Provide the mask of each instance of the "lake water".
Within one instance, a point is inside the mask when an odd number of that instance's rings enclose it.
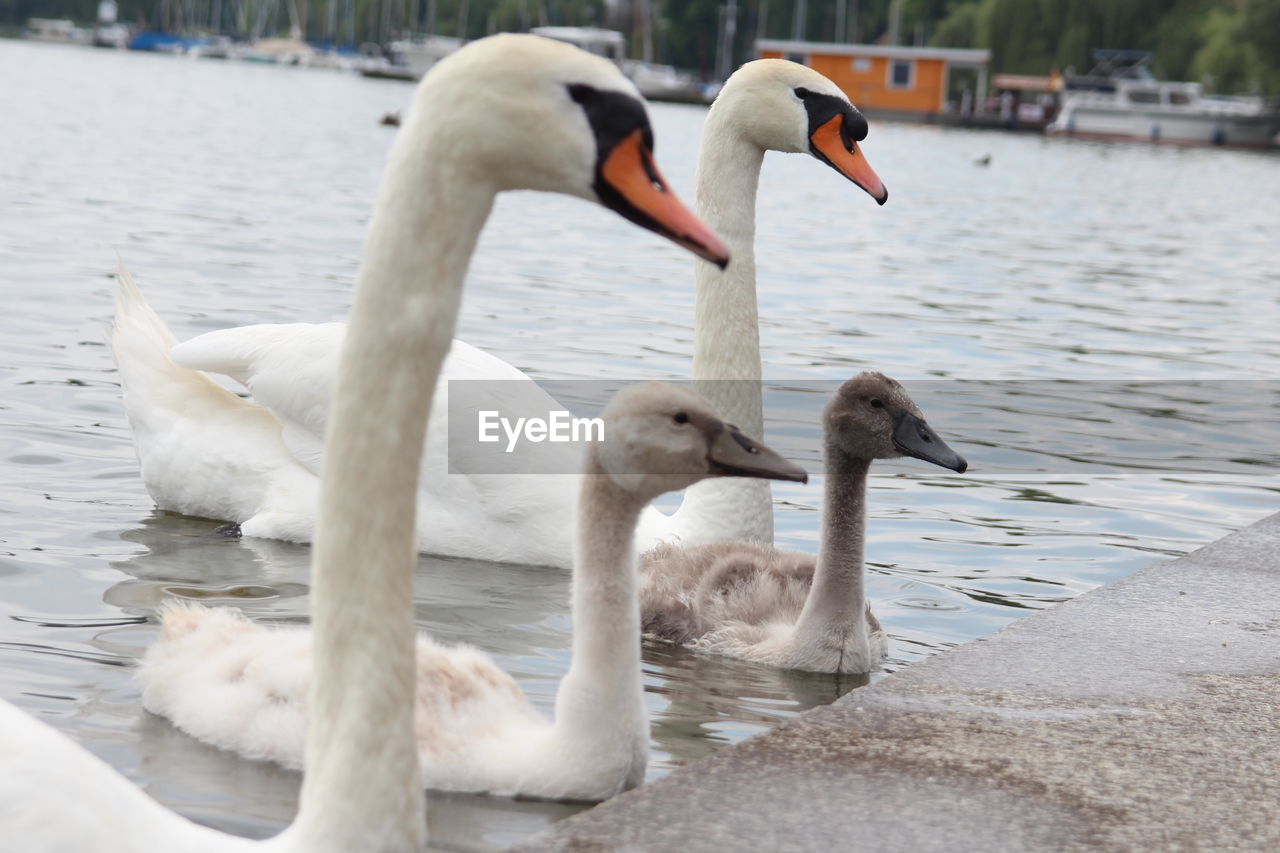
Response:
[[[976,466],[966,475],[901,463],[872,476],[868,591],[892,638],[888,672],[1157,561],[1183,553],[1274,511],[1280,502],[1274,459],[1280,365],[1280,157],[1265,154],[1113,145],[876,122],[863,149],[892,194],[883,208],[809,157],[769,155],[761,182],[757,249],[765,373],[774,383],[842,379],[870,367],[908,381],[936,429],[965,455],[977,455],[945,415],[995,427],[983,453],[1012,448],[1035,464]],[[0,273],[6,298],[0,348],[0,695],[66,732],[172,807],[203,822],[255,837],[269,835],[292,819],[299,776],[204,747],[141,711],[130,667],[155,634],[154,607],[172,595],[233,604],[266,621],[303,621],[307,615],[307,548],[273,542],[209,538],[216,522],[157,513],[141,484],[103,331],[110,316],[117,251],[179,338],[247,322],[328,321],[344,317],[372,196],[393,134],[378,118],[406,106],[411,87],[344,74],[0,41]],[[594,207],[568,198],[515,193],[500,200],[471,271],[460,335],[542,379],[686,377],[691,359],[692,261],[684,252]],[[567,572],[422,557],[415,580],[420,627],[488,650],[547,711],[568,661]],[[780,672],[653,647],[645,650],[646,691],[653,722],[651,778],[845,693],[857,680]],[[1022,418],[1026,382],[1086,411],[1130,410],[1172,426],[1164,461],[1111,448],[1106,465],[1042,450],[1041,419]],[[432,842],[448,849],[485,849],[523,838],[578,807],[467,796],[430,798]],[[652,111],[662,169],[688,200],[703,109],[655,104]],[[820,488],[775,487],[779,543],[815,550]],[[1259,380],[1257,396],[1219,406],[1225,380]],[[1001,380],[965,410],[971,380]]]

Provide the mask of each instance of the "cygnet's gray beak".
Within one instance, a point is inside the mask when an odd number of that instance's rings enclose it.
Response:
[[[932,429],[925,420],[905,411],[897,419],[893,435],[894,446],[902,454],[913,457],[962,473],[967,470],[967,461],[948,446]]]
[[[736,426],[724,424],[722,429],[709,441],[708,457],[713,475],[761,478],[808,483],[807,473],[800,467],[790,462],[762,443],[743,434]]]

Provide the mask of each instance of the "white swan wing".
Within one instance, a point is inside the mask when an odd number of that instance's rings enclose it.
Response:
[[[300,462],[317,474],[344,331],[345,323],[324,324],[262,324],[208,332],[172,347],[172,356],[178,365],[193,370],[223,374],[246,386],[257,403],[270,411],[281,424],[284,440]],[[450,470],[447,437],[450,417],[458,424],[474,424],[482,411],[546,413],[564,408],[523,372],[497,357],[455,338],[439,379],[428,435],[432,438],[426,452],[426,470],[442,473]],[[458,442],[453,448],[453,470],[471,471],[485,454],[470,452],[479,446]],[[467,382],[464,393],[453,395],[453,407],[448,392],[450,382]],[[502,488],[502,480],[489,478],[480,493]],[[568,463],[574,471],[579,463],[575,453]],[[523,457],[516,453],[511,460],[517,466]]]
[[[455,339],[437,388],[419,482],[420,507],[419,530],[434,537],[433,547],[437,552],[507,562],[571,566],[573,519],[581,477],[582,449],[580,444],[521,441],[518,452],[506,453],[509,439],[503,428],[488,431],[498,441],[481,443],[478,439],[481,414],[494,411],[514,424],[519,416],[544,418],[567,408],[520,370],[493,355]]]
[[[503,476],[491,476],[476,485],[483,493],[509,485],[506,475],[555,472],[577,473],[581,468],[581,451],[579,447],[539,442],[536,448],[526,440],[519,445],[524,450],[536,449],[536,454],[504,451],[511,443],[503,426],[487,430],[498,441],[482,443],[478,440],[481,412],[492,412],[490,423],[503,416],[513,426],[519,417],[547,418],[554,412],[567,411],[564,406],[527,375],[502,359],[455,338],[439,380],[429,428],[428,456],[455,472],[470,474],[483,471]],[[439,440],[452,434],[456,441],[444,442]]]
[[[174,346],[171,352],[175,362],[185,368],[228,376],[246,387],[256,403],[266,408],[280,422],[282,439],[293,457],[314,474],[319,474],[325,429],[346,325],[342,323],[321,324],[263,324],[225,329],[203,334]]]
[[[455,339],[437,387],[419,489],[422,500],[419,524],[433,526],[436,548],[445,553],[504,561],[572,567],[570,538],[581,481],[582,447],[581,443],[539,444],[535,453],[504,453],[508,438],[504,428],[497,442],[483,445],[477,441],[481,411],[496,411],[511,419],[523,415],[547,418],[550,413],[570,410],[526,374],[494,355]],[[661,542],[681,539],[671,518],[650,505],[643,511],[636,533],[637,553],[643,553]],[[452,533],[473,531],[455,546],[448,540]],[[451,429],[464,440],[444,441]]]
[[[312,531],[316,485],[304,475],[320,475],[324,437],[346,324],[260,324],[205,333],[160,352],[173,338],[156,318],[149,361],[170,361],[174,376],[149,384],[148,394],[129,418],[136,431],[157,435],[146,449],[138,438],[149,489],[162,507],[241,522],[246,534],[308,542]],[[418,527],[420,551],[456,556],[569,567],[572,551],[570,534],[580,479],[581,448],[568,444],[539,446],[536,464],[524,454],[493,452],[507,443],[505,433],[498,445],[449,440],[450,428],[477,429],[481,411],[545,416],[565,408],[525,373],[498,357],[455,339],[438,383],[421,466]],[[150,388],[171,387],[216,398],[217,406],[199,418],[185,417],[185,406],[174,406],[172,416],[160,420]],[[637,539],[641,551],[670,537],[670,519],[650,507],[644,514]],[[220,373],[246,386],[254,403],[239,399],[202,375]]]

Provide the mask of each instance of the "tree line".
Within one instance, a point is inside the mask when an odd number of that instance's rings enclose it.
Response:
[[[1154,72],[1163,79],[1203,81],[1211,92],[1280,94],[1280,0],[755,0],[739,4],[739,58],[750,58],[756,37],[792,38],[798,35],[814,41],[878,42],[945,47],[990,49],[992,71],[1044,75],[1054,70],[1086,73],[1092,66],[1090,51],[1100,48],[1152,51]],[[660,4],[668,35],[669,60],[676,64],[706,69],[713,63],[717,15],[725,0],[665,0]]]
[[[633,56],[642,54],[642,40],[651,45],[654,59],[710,75],[715,67],[727,18],[732,22],[730,67],[753,56],[755,39],[802,37],[812,41],[876,42],[990,49],[992,71],[1048,75],[1051,70],[1086,72],[1093,48],[1121,48],[1153,51],[1155,73],[1165,79],[1202,80],[1211,91],[1280,94],[1280,0],[311,0],[309,0],[293,0],[307,37],[359,43],[413,31],[475,38],[496,31],[517,31],[540,25],[594,25],[620,29],[630,37]],[[245,8],[274,4],[271,30],[288,31],[288,0],[119,0],[121,20],[161,24],[178,20],[204,22],[208,29],[234,33],[236,21],[256,20]],[[84,23],[94,19],[98,0],[0,0],[0,22],[19,25],[29,17],[68,17]]]

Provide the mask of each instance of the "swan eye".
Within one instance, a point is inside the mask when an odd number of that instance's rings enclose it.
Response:
[[[673,416],[673,420],[678,424],[685,424],[689,422],[689,417],[687,413],[683,412],[678,412]]]
[[[802,100],[810,94],[809,90],[803,87],[798,87],[794,89],[794,94]]]
[[[878,398],[871,398],[869,402],[872,407],[878,409],[883,407],[883,402]]]

